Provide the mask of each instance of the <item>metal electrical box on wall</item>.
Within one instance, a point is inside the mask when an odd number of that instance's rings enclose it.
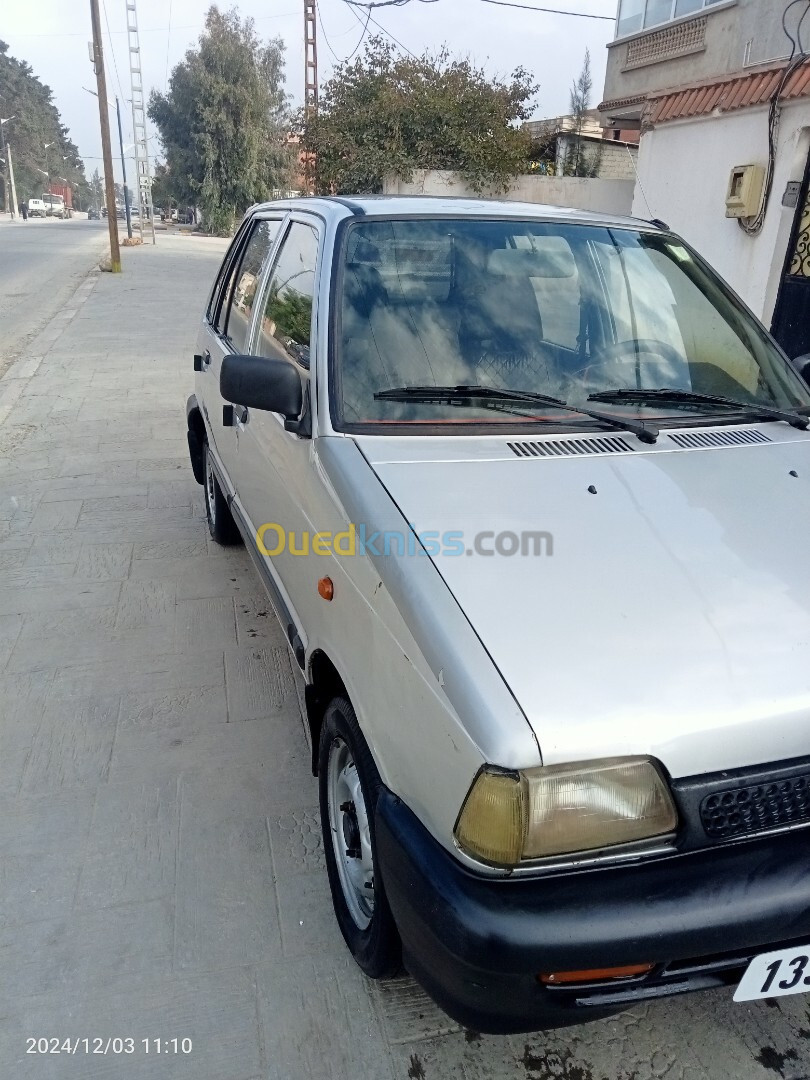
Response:
[[[757,216],[762,202],[765,174],[764,166],[751,164],[732,168],[726,199],[726,218],[744,218]]]

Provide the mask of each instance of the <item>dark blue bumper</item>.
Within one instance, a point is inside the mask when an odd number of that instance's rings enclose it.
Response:
[[[453,1019],[483,1032],[517,1032],[582,1022],[611,1014],[642,999],[736,983],[752,956],[783,944],[810,940],[810,830],[806,829],[642,862],[534,878],[488,879],[468,872],[436,842],[402,802],[386,790],[379,801],[376,819],[377,850],[383,884],[402,938],[406,966]],[[651,974],[635,979],[565,988],[540,985],[537,973],[591,969],[654,962]]]

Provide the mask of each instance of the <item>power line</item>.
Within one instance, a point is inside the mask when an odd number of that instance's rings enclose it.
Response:
[[[380,23],[374,18],[369,9],[368,5],[353,3],[353,0],[344,0],[359,22],[362,23],[361,18],[354,9],[356,7],[362,7],[367,10],[368,18],[373,23],[389,38],[400,48],[413,58],[418,60],[418,57],[392,34]],[[428,0],[428,2],[434,2],[434,0]]]
[[[86,38],[86,31],[37,33],[16,33],[10,36],[22,38],[52,38],[81,37]],[[254,16],[254,21],[270,20],[300,15],[297,9],[296,10],[267,15]],[[171,28],[175,30],[188,29],[202,29],[204,24],[199,23],[175,25]],[[165,26],[140,29],[140,34],[151,33],[162,33],[170,28]],[[126,30],[111,32],[115,35],[126,34]]]
[[[102,9],[103,9],[112,60],[121,97],[124,98],[124,95],[120,78],[117,66],[117,61],[115,55],[106,7],[104,0],[102,0]]]
[[[328,49],[334,58],[338,63],[342,62],[340,57],[337,54],[332,46],[326,33],[320,10],[320,5],[316,3],[316,13],[323,37]]]
[[[361,35],[355,47],[344,62],[347,63],[356,55],[367,35],[369,23],[371,19],[371,13],[368,12],[365,24],[364,23]],[[356,14],[351,8],[353,14]]]
[[[172,0],[169,0],[168,21],[167,37],[166,56],[166,62],[164,86],[164,90],[166,90],[168,86],[168,79],[169,57],[171,33],[172,13]]]
[[[590,19],[615,22],[615,17],[573,11],[532,6],[514,2],[511,0],[480,0],[482,2],[505,7],[516,8],[524,10]]]
[[[316,10],[320,27],[328,49],[338,64],[348,63],[352,59],[359,49],[366,35],[370,18],[370,11],[368,14],[365,23],[360,18],[350,7],[349,9],[358,21],[363,29],[360,38],[352,51],[344,58],[338,56],[329,39],[326,33],[320,10],[320,5],[316,5]]]
[[[537,12],[615,22],[615,17],[567,10],[535,6],[513,2],[509,0],[481,0],[483,2],[501,6],[515,8]],[[371,2],[362,2],[362,0],[343,0],[354,7],[359,7],[370,11],[374,9],[385,7],[402,7],[414,0],[371,0]],[[421,3],[435,3],[439,0],[416,0]]]

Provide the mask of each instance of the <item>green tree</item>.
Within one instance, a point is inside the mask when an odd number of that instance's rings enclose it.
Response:
[[[527,72],[518,67],[506,81],[488,79],[471,61],[452,57],[446,47],[419,57],[403,56],[380,36],[369,40],[362,55],[338,66],[320,91],[318,112],[303,123],[303,148],[316,156],[315,179],[318,192],[380,193],[386,173],[396,173],[407,181],[415,168],[457,170],[475,190],[504,190],[512,177],[524,169],[529,155],[530,137],[517,125],[529,116],[529,104],[537,88]]]
[[[173,69],[167,94],[152,91],[147,112],[158,129],[165,152],[167,193],[182,203],[201,205],[205,227],[212,232],[229,233],[248,205],[269,197],[274,188],[286,187],[290,158],[286,137],[286,95],[284,91],[283,42],[278,38],[263,44],[256,35],[252,18],[241,19],[235,9],[223,14],[215,4],[209,8],[203,32],[196,48],[188,49],[184,60]]]
[[[157,208],[168,209],[171,203],[176,201],[173,190],[171,173],[164,163],[156,162],[153,172],[153,181],[151,190],[153,205]]]
[[[50,88],[42,83],[28,64],[9,55],[8,45],[0,39],[0,111],[3,117],[15,117],[3,126],[3,135],[11,147],[18,201],[41,196],[48,184],[48,176],[54,183],[62,183],[63,176],[84,205],[89,192],[83,164],[55,105]]]
[[[574,123],[573,136],[569,143],[563,167],[565,175],[581,177],[594,177],[598,175],[601,159],[601,147],[597,146],[595,150],[589,152],[583,134],[584,126],[590,106],[593,84],[589,49],[586,49],[582,70],[572,85],[570,96],[570,110]]]

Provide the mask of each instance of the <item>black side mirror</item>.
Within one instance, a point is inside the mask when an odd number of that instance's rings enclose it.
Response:
[[[810,352],[796,357],[793,362],[804,381],[810,385]]]
[[[248,408],[279,413],[289,422],[289,430],[297,430],[296,425],[303,409],[304,397],[301,378],[292,364],[281,359],[244,355],[231,355],[224,357],[220,371],[220,391],[225,400]]]

